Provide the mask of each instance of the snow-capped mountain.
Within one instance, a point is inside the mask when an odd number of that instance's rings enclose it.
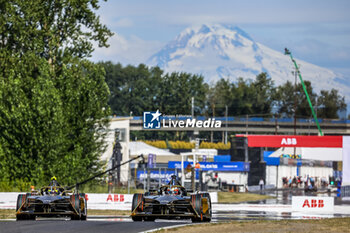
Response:
[[[167,72],[187,72],[197,74],[202,74],[208,83],[215,82],[221,78],[229,79],[234,81],[239,77],[254,79],[256,75],[262,72],[267,72],[277,85],[283,84],[288,80],[294,83],[294,76],[292,73],[294,66],[289,56],[284,55],[283,53],[269,48],[255,41],[245,32],[237,27],[222,25],[201,25],[203,26],[187,28],[179,35],[158,52],[151,56],[147,62],[148,65],[153,66],[157,65]],[[332,88],[338,89],[341,94],[346,96],[346,101],[350,101],[350,89],[349,85],[343,85],[348,82],[340,75],[328,69],[317,66],[298,59],[295,59],[300,68],[303,79],[311,81],[313,87],[317,93],[322,89],[329,90]]]

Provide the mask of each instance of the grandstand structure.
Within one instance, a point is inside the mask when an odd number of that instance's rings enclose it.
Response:
[[[313,119],[297,119],[295,124],[293,118],[274,118],[252,117],[217,117],[214,119],[222,121],[222,127],[218,128],[199,128],[195,127],[183,128],[175,127],[155,129],[155,130],[168,131],[215,131],[230,132],[252,134],[294,134],[294,130],[296,130],[297,134],[308,135],[318,135],[318,129]],[[323,132],[326,135],[350,135],[350,120],[318,119]],[[143,121],[142,117],[136,116],[130,119],[130,131],[136,131],[145,130],[143,127]],[[180,120],[193,119],[190,117],[170,118],[166,117],[165,122],[176,119]],[[206,117],[199,116],[201,117],[196,117],[197,120],[205,120]],[[152,130],[151,128],[146,130]]]

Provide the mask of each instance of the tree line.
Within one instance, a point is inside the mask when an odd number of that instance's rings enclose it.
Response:
[[[242,116],[246,115],[265,116],[272,116],[276,114],[280,117],[294,117],[294,111],[297,118],[311,118],[311,110],[301,84],[296,85],[289,81],[277,87],[271,78],[265,73],[258,74],[254,80],[247,80],[240,77],[235,83],[222,78],[211,86],[204,82],[204,77],[200,75],[176,72],[166,73],[158,67],[148,67],[143,64],[136,66],[116,64],[109,61],[99,63],[106,71],[106,81],[110,90],[109,104],[113,114],[121,116],[142,116],[143,112],[159,109],[162,113],[167,115],[182,114],[191,115],[192,106],[191,100],[194,96],[194,112],[195,116],[201,115],[210,117],[225,116],[226,107],[229,116]],[[321,90],[319,94],[315,93],[310,82],[305,80],[306,89],[319,118],[339,118],[338,112],[346,110],[345,98],[339,94],[336,89],[326,90]]]

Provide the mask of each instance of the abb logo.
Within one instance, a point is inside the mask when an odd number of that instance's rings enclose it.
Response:
[[[116,202],[124,202],[124,195],[122,194],[118,195],[118,194],[111,195],[113,194],[109,194],[106,201],[109,202],[107,201]],[[113,195],[113,199],[112,197]]]
[[[308,199],[307,198],[304,202],[302,207],[305,208],[305,207],[312,208],[323,208],[324,206],[324,200],[318,199],[320,200],[311,199],[310,203]]]
[[[297,196],[293,196],[292,199],[292,211],[299,212],[305,212],[330,213],[334,213],[334,197],[317,197]]]
[[[297,145],[297,139],[295,138],[282,138],[281,145]]]

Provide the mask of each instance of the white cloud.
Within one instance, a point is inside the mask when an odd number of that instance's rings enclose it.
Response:
[[[125,65],[128,64],[137,65],[144,62],[154,53],[161,48],[164,44],[160,42],[156,41],[146,41],[139,38],[135,36],[126,37],[116,34],[110,38],[108,42],[111,46],[108,48],[100,48],[97,46],[95,46],[95,50],[92,56],[92,60],[97,61],[107,61],[109,60],[115,63],[119,62]]]
[[[120,19],[113,23],[113,26],[118,27],[132,27],[134,25],[132,20],[128,18],[123,18],[121,19]]]

